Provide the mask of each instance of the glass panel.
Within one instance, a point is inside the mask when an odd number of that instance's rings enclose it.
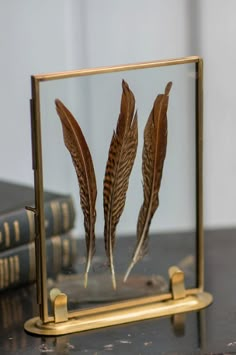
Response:
[[[76,219],[73,234],[80,239],[77,261],[74,268],[70,271],[70,277],[61,276],[60,289],[68,294],[73,303],[84,301],[109,301],[147,295],[152,293],[167,292],[169,288],[168,268],[173,265],[177,265],[185,272],[187,289],[196,287],[196,118],[196,86],[195,63],[92,75],[44,82],[40,82],[40,96],[44,190],[72,196],[75,205]],[[123,79],[127,82],[135,97],[138,116],[138,150],[130,178],[124,211],[117,226],[114,256],[118,287],[115,292],[112,288],[111,276],[104,249],[103,232],[104,226],[103,203],[103,181],[111,138],[116,126],[119,113]],[[157,95],[164,92],[166,85],[170,80],[173,84],[169,97],[168,118],[168,132],[167,149],[159,197],[160,204],[153,217],[149,231],[149,246],[147,255],[135,265],[125,285],[122,281],[129,264],[136,244],[136,228],[139,211],[143,201],[142,153],[144,128]],[[70,155],[64,144],[61,123],[55,108],[55,98],[60,99],[73,114],[82,129],[91,153],[95,169],[97,184],[96,252],[90,272],[87,290],[83,286],[83,275],[86,258],[83,215],[80,204],[79,188],[75,171]],[[48,273],[53,260],[48,256]],[[181,249],[181,253],[176,257],[176,248]],[[54,279],[50,287],[58,286]]]

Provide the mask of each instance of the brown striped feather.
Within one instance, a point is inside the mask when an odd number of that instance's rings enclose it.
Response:
[[[80,202],[84,217],[84,223],[87,254],[87,258],[85,270],[85,279],[84,284],[87,288],[88,273],[91,265],[91,261],[95,251],[95,231],[96,211],[95,207],[97,194],[96,179],[92,158],[84,136],[78,123],[71,113],[59,99],[55,99],[56,109],[62,124],[64,143],[71,155],[76,172],[80,190]]]
[[[151,112],[145,127],[144,134],[144,141],[142,161],[143,187],[143,196],[144,200],[139,213],[137,228],[137,243],[133,255],[132,260],[126,273],[124,278],[124,282],[126,281],[134,265],[147,253],[148,243],[148,233],[152,218],[159,205],[159,191],[160,189],[167,144],[167,114],[169,94],[172,84],[170,81],[165,88],[165,93],[158,95],[155,101]]]
[[[109,150],[104,180],[103,202],[104,208],[104,218],[105,222],[104,229],[104,234],[105,248],[111,270],[113,287],[116,288],[116,284],[113,257],[113,251],[115,243],[115,234],[117,225],[124,208],[129,181],[129,179],[133,165],[137,150],[138,138],[137,111],[134,115],[135,103],[135,98],[127,83],[123,79],[122,84],[122,92],[120,112],[118,119],[116,130],[113,134]]]

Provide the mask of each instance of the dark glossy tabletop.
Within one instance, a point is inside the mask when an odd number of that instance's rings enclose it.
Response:
[[[11,354],[85,354],[93,355],[106,354],[135,354],[139,355],[150,354],[236,354],[236,230],[219,230],[217,231],[206,231],[205,236],[205,247],[206,275],[205,290],[213,294],[214,300],[213,304],[206,309],[199,312],[191,312],[185,315],[185,323],[184,328],[177,330],[173,325],[173,320],[169,317],[145,321],[81,333],[57,337],[49,337],[31,336],[23,330],[24,321],[37,314],[37,309],[34,303],[35,287],[29,287],[0,294],[1,315],[0,336],[0,355]],[[11,314],[10,318],[5,314]]]

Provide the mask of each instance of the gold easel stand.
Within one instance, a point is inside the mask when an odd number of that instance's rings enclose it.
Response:
[[[171,286],[171,292],[163,295],[153,296],[135,299],[127,301],[116,303],[101,307],[73,312],[68,312],[67,305],[67,298],[66,294],[62,293],[58,289],[54,289],[51,293],[51,299],[53,307],[54,316],[50,318],[50,322],[43,323],[38,316],[27,321],[24,326],[26,331],[34,334],[51,336],[54,335],[60,335],[89,330],[132,322],[159,317],[168,316],[202,309],[212,303],[213,298],[210,293],[202,292],[198,289],[194,290],[186,290],[184,284],[184,273],[178,268],[174,266],[169,269],[170,284]]]

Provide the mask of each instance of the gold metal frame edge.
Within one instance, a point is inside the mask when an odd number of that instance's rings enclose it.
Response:
[[[196,110],[197,126],[196,138],[197,146],[197,188],[196,192],[197,196],[197,206],[198,242],[197,249],[198,271],[197,269],[198,278],[197,289],[190,289],[186,290],[187,295],[199,294],[204,288],[204,274],[203,221],[202,184],[202,131],[203,91],[202,87],[203,79],[203,59],[196,56],[133,64],[129,64],[110,67],[104,67],[44,74],[31,76],[32,82],[32,98],[31,102],[33,159],[33,164],[35,183],[35,197],[36,205],[35,212],[37,220],[37,236],[36,240],[37,256],[37,283],[38,301],[40,312],[40,318],[45,327],[51,322],[51,318],[48,313],[47,276],[45,262],[46,258],[45,251],[45,239],[43,207],[43,187],[42,164],[42,148],[40,118],[40,82],[89,75],[101,74],[122,71],[185,64],[192,63],[196,64],[197,83],[196,94],[197,106]],[[172,302],[179,302],[184,303],[185,299],[178,301],[171,301],[172,295],[165,294],[163,299],[159,299],[158,309],[164,305],[165,309],[165,303],[159,301]],[[72,314],[73,317],[81,317],[84,311],[77,311]],[[100,312],[98,307],[92,309],[94,317],[97,317]],[[108,306],[113,313],[119,303]],[[140,302],[138,307],[142,307],[145,302],[151,302],[147,296],[141,306]],[[126,313],[130,310],[127,304]],[[151,318],[151,311],[149,317],[136,320]],[[207,303],[200,308],[207,307]],[[172,310],[171,312],[164,315],[173,314]],[[108,325],[114,325],[111,321]],[[154,317],[163,316],[161,315],[155,315]],[[69,329],[71,320],[68,323]],[[133,300],[134,304],[138,300]],[[60,332],[55,334],[64,334]],[[126,322],[131,322],[131,319]],[[149,305],[152,307],[153,303]]]
[[[148,62],[133,63],[111,66],[100,67],[94,68],[82,69],[67,71],[42,74],[33,75],[32,78],[37,82],[41,82],[69,78],[80,76],[84,76],[91,75],[108,73],[131,70],[157,67],[182,64],[193,63],[199,62],[202,58],[198,56],[190,56],[188,57],[176,58],[172,59],[152,61]]]
[[[136,306],[129,308],[125,307],[116,309],[115,304],[112,310],[107,311],[106,307],[99,307],[101,311],[97,314],[92,314],[90,310],[84,310],[82,315],[75,318],[72,318],[65,322],[57,323],[52,322],[44,323],[42,322],[39,317],[32,318],[25,323],[24,327],[27,332],[39,335],[51,336],[56,335],[63,335],[77,332],[81,332],[111,326],[123,324],[160,317],[170,316],[174,314],[184,313],[192,311],[197,311],[210,305],[213,299],[211,294],[204,292],[192,295],[189,295],[182,299],[176,300],[171,299],[163,302],[151,303]]]

